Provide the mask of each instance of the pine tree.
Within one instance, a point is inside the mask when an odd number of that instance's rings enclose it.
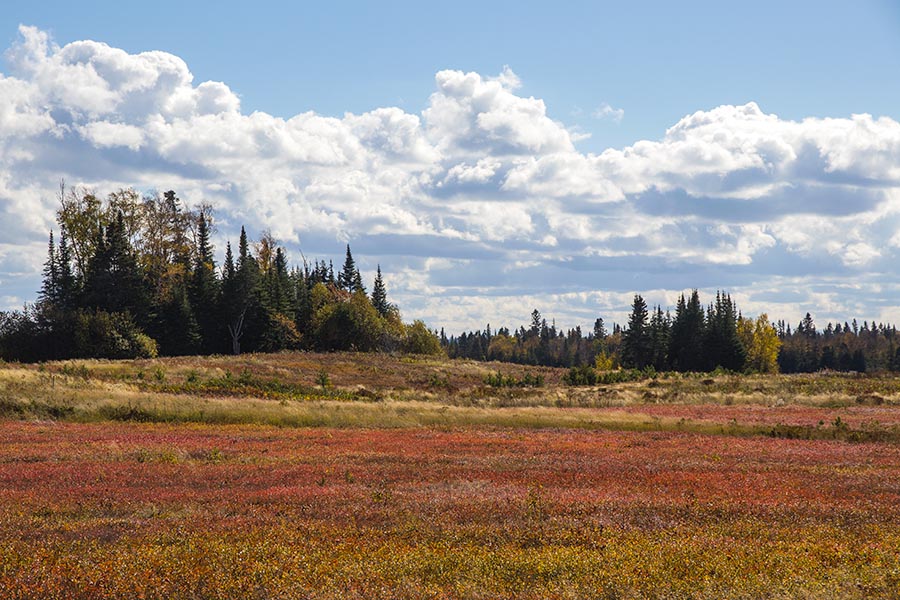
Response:
[[[372,296],[372,303],[373,305],[381,316],[386,317],[390,311],[390,305],[387,300],[387,295],[379,263],[377,267],[376,277],[374,282]]]

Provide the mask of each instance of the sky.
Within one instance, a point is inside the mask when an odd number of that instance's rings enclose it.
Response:
[[[0,22],[0,310],[19,307],[35,299],[60,180],[104,194],[129,185],[143,192],[173,189],[189,204],[208,202],[216,208],[218,252],[243,224],[253,236],[270,229],[297,262],[300,256],[341,259],[347,242],[369,282],[380,263],[392,298],[407,317],[450,330],[528,323],[533,307],[562,327],[590,327],[597,316],[623,323],[635,292],[651,303],[671,308],[682,291],[697,287],[707,299],[719,288],[730,292],[744,312],[797,321],[808,310],[819,322],[856,319],[898,322],[900,236],[900,10],[893,2],[757,2],[740,6],[717,2],[454,2],[432,7],[418,2],[357,3],[199,2],[46,2],[5,3]]]

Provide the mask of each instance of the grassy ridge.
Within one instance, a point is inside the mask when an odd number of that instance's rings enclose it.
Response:
[[[900,442],[900,411],[892,410],[900,393],[900,381],[892,377],[857,377],[838,375],[788,376],[668,376],[637,382],[581,388],[560,385],[562,370],[444,360],[427,357],[393,357],[382,355],[295,353],[259,356],[166,359],[155,361],[70,361],[33,367],[0,366],[0,417],[80,421],[119,421],[226,424],[260,424],[287,427],[485,427],[605,429],[627,431],[674,431],[733,436],[764,435],[776,437]],[[499,380],[547,380],[541,387],[495,387],[488,383]],[[690,411],[696,405],[709,408],[700,415]]]

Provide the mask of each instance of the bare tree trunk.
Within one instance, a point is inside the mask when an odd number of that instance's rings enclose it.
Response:
[[[236,322],[227,326],[232,339],[232,350],[234,355],[240,355],[240,343],[239,341],[243,334],[244,316],[245,318],[246,308],[240,314]]]

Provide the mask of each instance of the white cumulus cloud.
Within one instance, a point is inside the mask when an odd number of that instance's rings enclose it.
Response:
[[[580,152],[575,130],[552,118],[543,100],[521,94],[522,82],[509,66],[495,76],[457,70],[438,71],[426,108],[418,115],[390,106],[336,118],[305,111],[287,119],[245,110],[226,82],[196,82],[183,59],[161,50],[133,54],[90,39],[59,45],[40,29],[24,26],[5,56],[9,73],[0,73],[0,296],[8,300],[35,297],[47,231],[53,226],[58,180],[106,192],[125,185],[143,190],[174,189],[189,203],[211,202],[218,211],[221,235],[233,237],[242,223],[252,232],[268,228],[294,251],[302,247],[307,256],[341,252],[340,240],[352,243],[365,270],[379,260],[389,275],[392,297],[413,317],[428,317],[447,327],[482,326],[495,315],[526,320],[533,304],[563,325],[589,325],[591,314],[620,319],[632,291],[651,290],[664,304],[686,287],[726,287],[753,307],[764,306],[754,293],[769,284],[768,312],[790,318],[828,300],[822,319],[868,307],[882,315],[891,312],[875,301],[900,285],[892,267],[900,256],[900,122],[867,114],[787,120],[751,102],[696,111],[652,139],[596,153]],[[593,116],[618,121],[625,112],[604,103]]]

